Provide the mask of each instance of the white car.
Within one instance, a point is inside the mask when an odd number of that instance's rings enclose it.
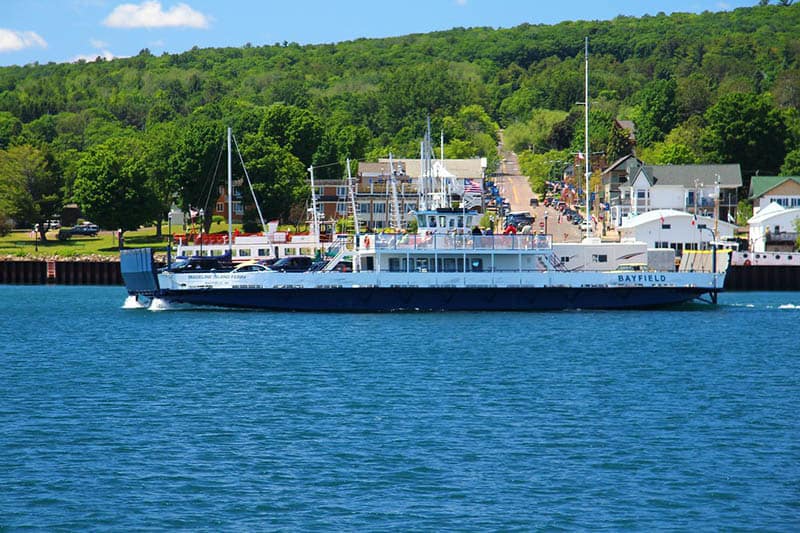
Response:
[[[587,220],[582,220],[584,221],[580,222],[579,227],[581,231],[585,231],[590,230],[588,231],[593,231],[593,225]]]

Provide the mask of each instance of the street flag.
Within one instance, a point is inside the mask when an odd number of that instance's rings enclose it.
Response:
[[[697,217],[696,213],[694,214],[693,215],[693,219],[692,217],[691,225],[693,225],[693,226],[697,224]]]
[[[660,217],[660,221],[662,225],[664,224],[664,220],[663,213]]]
[[[474,180],[470,179],[464,179],[464,194],[481,194],[482,190],[481,186]]]

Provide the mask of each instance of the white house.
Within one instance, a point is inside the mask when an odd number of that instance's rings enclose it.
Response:
[[[688,212],[671,209],[657,209],[636,216],[628,217],[618,229],[621,239],[633,239],[646,242],[650,248],[673,248],[678,256],[682,255],[684,250],[709,249],[711,240],[722,240],[733,237],[736,225],[719,220],[715,222],[713,218],[704,216],[696,216]],[[719,235],[714,235],[715,224]]]
[[[612,209],[612,219],[616,218],[616,225],[620,225],[626,212],[632,216],[639,215],[653,210],[668,209],[679,210],[700,215],[713,216],[717,189],[719,189],[719,219],[731,221],[735,220],[737,198],[736,189],[742,185],[741,169],[737,163],[723,165],[646,165],[634,168],[634,173],[628,182],[620,185],[620,207],[616,210]]]
[[[762,208],[752,217],[748,220],[749,228],[749,234],[750,250],[754,252],[779,251],[793,251],[798,235],[795,222],[800,220],[800,207],[788,209],[774,202]]]
[[[800,177],[792,176],[752,176],[750,186],[749,197],[753,202],[753,210],[754,214],[758,214],[761,208],[765,208],[775,203],[785,208],[793,208],[800,207]]]

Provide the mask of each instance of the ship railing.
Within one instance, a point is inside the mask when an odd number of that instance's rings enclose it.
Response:
[[[377,234],[375,238],[375,248],[379,250],[501,250],[552,250],[552,236],[535,234],[486,235],[458,234],[451,235],[447,234],[420,235],[416,234]]]

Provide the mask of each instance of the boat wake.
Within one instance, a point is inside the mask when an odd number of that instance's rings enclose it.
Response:
[[[778,306],[778,309],[783,309],[796,310],[800,309],[800,306],[792,304],[783,304]]]
[[[136,296],[130,294],[125,300],[124,305],[123,303],[122,309],[142,309],[148,307],[138,300]]]
[[[154,298],[151,303],[148,309],[151,311],[165,311],[181,309],[186,307],[178,304],[174,304],[166,300],[159,298]]]

